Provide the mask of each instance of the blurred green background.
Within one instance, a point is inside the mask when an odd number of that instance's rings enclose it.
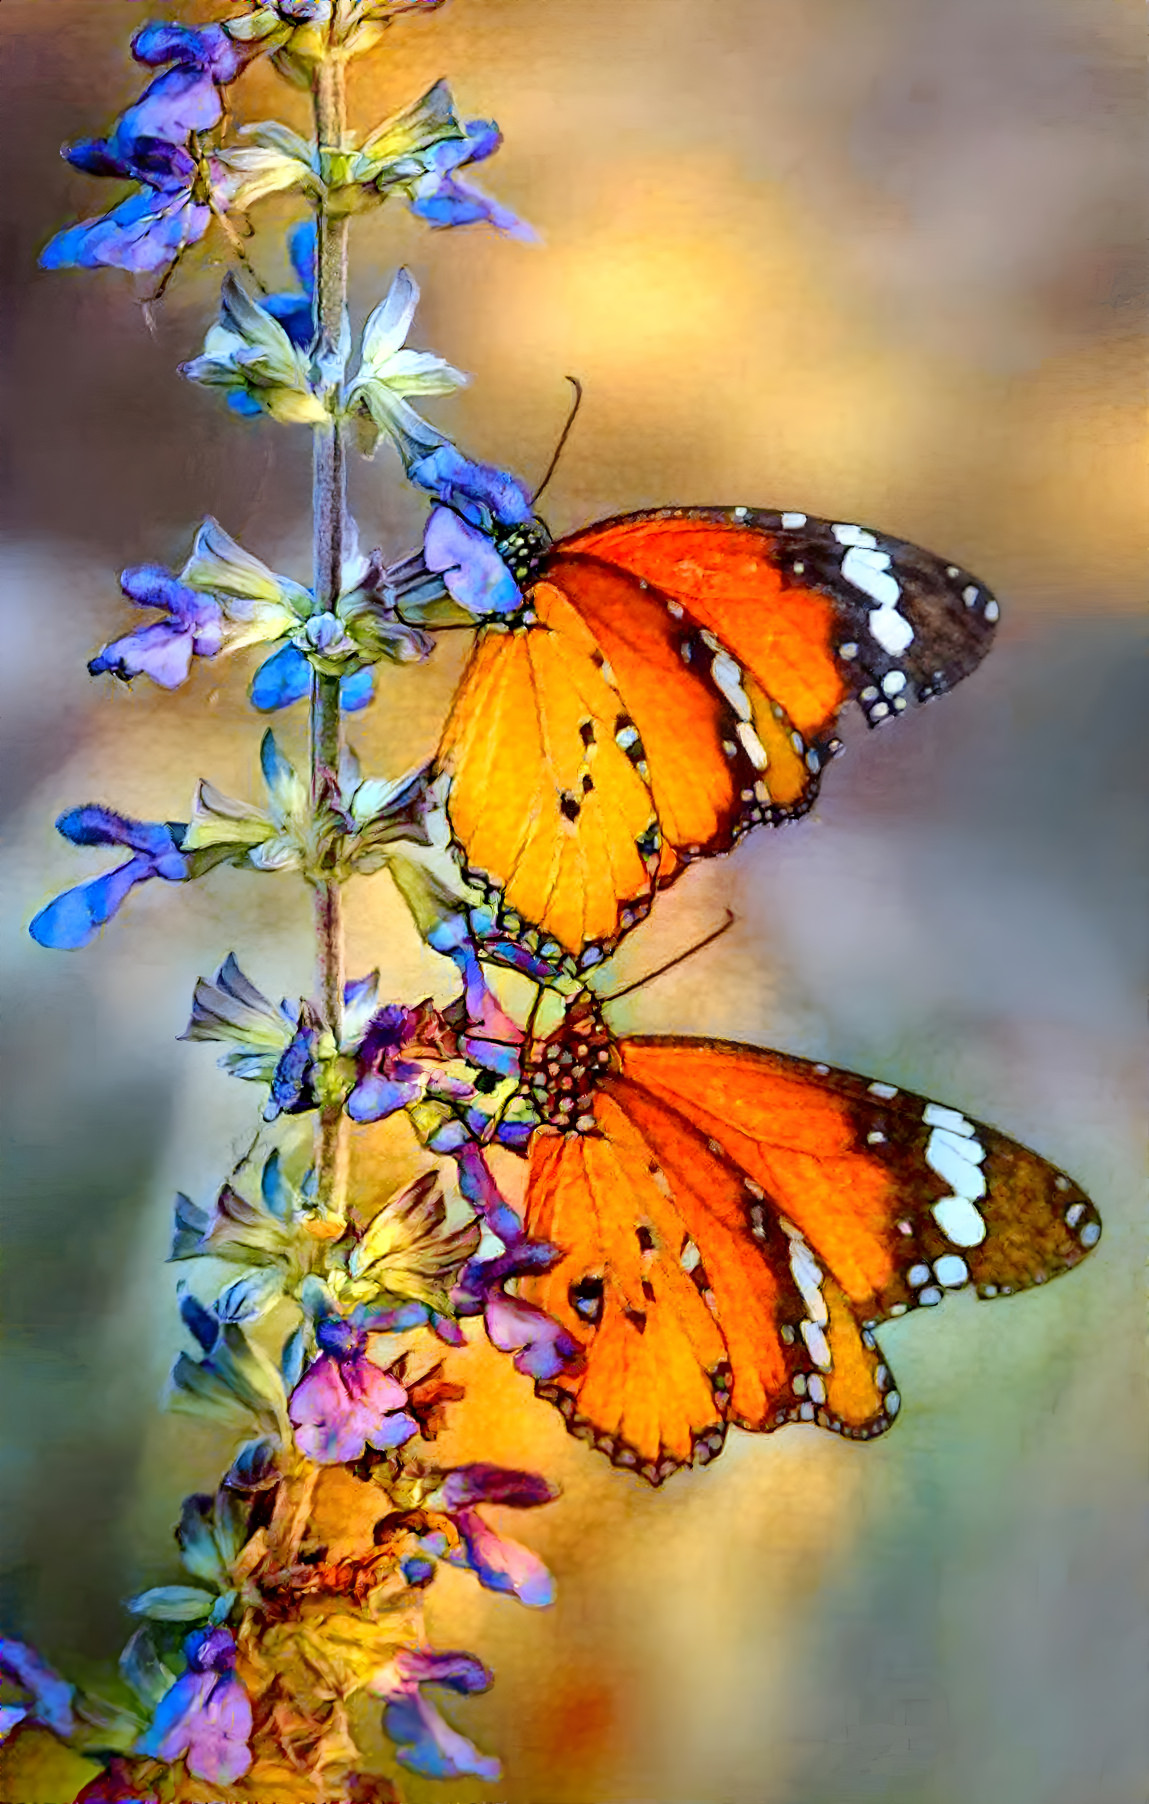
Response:
[[[1140,11],[1122,0],[457,0],[401,30],[352,90],[353,117],[367,127],[447,73],[466,113],[497,116],[508,143],[482,177],[542,231],[534,249],[476,231],[426,235],[397,210],[356,223],[353,296],[358,318],[406,261],[425,289],[415,339],[475,375],[471,389],[435,415],[469,450],[538,477],[579,374],[587,402],[546,503],[555,530],[644,504],[715,501],[795,508],[883,526],[970,565],[1003,599],[1000,645],[973,681],[888,736],[854,732],[814,817],[687,876],[617,962],[634,977],[736,909],[738,929],[616,1011],[621,1027],[732,1034],[904,1083],[992,1121],[1071,1170],[1100,1203],[1107,1234],[1086,1267],[1050,1288],[987,1309],[966,1297],[882,1333],[906,1405],[895,1433],[869,1448],[802,1431],[732,1441],[719,1463],[653,1494],[564,1435],[559,1418],[484,1347],[461,1357],[475,1388],[455,1448],[555,1473],[567,1496],[527,1529],[562,1581],[556,1609],[534,1616],[447,1573],[431,1610],[438,1644],[472,1647],[497,1668],[496,1688],[456,1717],[506,1764],[500,1785],[411,1789],[452,1804],[1137,1804],[1145,1795],[1144,1451],[1140,1095],[1144,845],[1139,804],[1143,565]],[[6,545],[0,555],[5,1123],[2,1621],[76,1675],[98,1671],[127,1637],[121,1596],[172,1577],[170,1529],[183,1493],[210,1484],[229,1453],[221,1437],[157,1410],[176,1337],[166,1246],[173,1190],[204,1196],[243,1141],[254,1097],[216,1072],[210,1049],[176,1045],[193,983],[234,946],[262,988],[297,993],[309,985],[308,908],[295,880],[221,874],[184,893],[151,885],[88,953],[48,955],[26,938],[24,922],[82,866],[50,826],[62,807],[96,798],[150,819],[180,816],[197,775],[252,795],[258,729],[243,699],[249,664],[207,669],[176,696],[88,681],[83,660],[124,621],[114,573],[127,562],[182,561],[194,523],[208,511],[273,566],[307,577],[308,473],[304,435],[236,419],[173,372],[197,348],[220,275],[211,250],[188,259],[149,333],[126,277],[37,272],[37,247],[106,191],[57,160],[61,140],[100,132],[141,85],[125,43],[142,16],[219,14],[115,0],[2,0]],[[459,664],[457,644],[415,672],[388,673],[355,739],[374,766],[397,772],[429,750]],[[380,878],[352,895],[352,970],[382,961],[400,993],[450,995],[450,974],[420,948]],[[383,454],[353,474],[363,536],[396,552],[413,544],[420,510]],[[250,253],[273,286],[285,271],[275,204],[262,215]],[[249,118],[299,109],[298,97],[257,75],[240,100]]]

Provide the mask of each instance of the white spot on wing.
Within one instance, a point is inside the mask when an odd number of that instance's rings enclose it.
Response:
[[[855,524],[842,523],[832,525],[833,536],[843,545],[875,551],[877,544],[875,537]]]
[[[884,1083],[875,1081],[868,1086],[870,1094],[886,1100],[892,1099],[898,1095],[897,1087]]]
[[[985,1177],[975,1160],[972,1151],[967,1153],[964,1149],[968,1147],[981,1151],[974,1142],[964,1142],[944,1130],[934,1129],[925,1154],[927,1164],[944,1179],[956,1196],[975,1201],[986,1194],[987,1186]]]
[[[753,725],[747,721],[740,721],[737,728],[737,735],[748,758],[756,770],[763,771],[768,767],[768,755]]]
[[[991,599],[987,603],[984,609],[984,618],[991,623],[995,623],[999,619],[1000,610],[997,602]]]
[[[882,607],[894,607],[900,598],[901,592],[899,583],[889,570],[890,554],[852,544],[842,559],[841,570],[846,580],[867,594]]]
[[[801,1331],[811,1357],[822,1370],[829,1370],[832,1362],[828,1341],[822,1326],[812,1320],[804,1320],[801,1325]]]
[[[885,694],[891,697],[900,693],[906,686],[906,677],[904,672],[900,670],[891,670],[882,679],[882,688]]]
[[[907,1281],[912,1287],[917,1288],[929,1282],[931,1276],[930,1267],[920,1263],[911,1267],[907,1273]]]
[[[1081,1245],[1087,1249],[1096,1244],[1100,1237],[1101,1231],[1100,1224],[1095,1221],[1089,1221],[1080,1231],[1079,1238]]]
[[[923,1109],[922,1116],[923,1121],[927,1126],[944,1128],[956,1133],[972,1137],[975,1131],[973,1127],[960,1112],[929,1101]]]
[[[911,625],[894,605],[882,605],[870,615],[868,623],[870,632],[879,645],[890,655],[896,657],[904,653],[913,640],[914,635]]]
[[[970,1248],[981,1244],[987,1236],[987,1226],[981,1213],[970,1199],[956,1195],[942,1198],[932,1206],[932,1213],[940,1229],[951,1244],[965,1248]]]
[[[934,1271],[939,1283],[948,1288],[958,1288],[968,1281],[969,1271],[965,1261],[956,1254],[946,1254],[935,1260]]]
[[[807,521],[807,517],[804,513],[794,512],[786,512],[781,515],[781,524],[784,529],[795,529],[803,527]]]
[[[753,710],[742,684],[743,673],[737,662],[727,651],[719,649],[713,659],[711,669],[714,681],[741,721],[751,721]]]

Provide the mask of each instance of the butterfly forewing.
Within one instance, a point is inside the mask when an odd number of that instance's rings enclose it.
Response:
[[[624,1073],[649,1093],[681,1108],[708,1133],[718,1136],[727,1154],[799,1228],[834,1274],[862,1321],[871,1323],[939,1302],[947,1291],[973,1286],[982,1297],[1006,1295],[1044,1282],[1080,1262],[1101,1235],[1098,1213],[1077,1185],[1050,1163],[999,1132],[956,1111],[888,1085],[781,1054],[721,1042],[634,1038],[618,1045]]]
[[[651,895],[694,859],[729,850],[751,826],[793,820],[812,806],[844,705],[855,698],[872,726],[951,686],[976,666],[990,643],[998,605],[976,578],[914,546],[851,524],[744,509],[668,509],[609,520],[555,544],[534,562],[522,617],[485,628],[444,735],[439,761],[449,774],[448,813],[464,862],[504,915],[556,939],[560,960],[584,966],[599,961],[648,909]]]
[[[660,510],[610,520],[562,542],[555,552],[597,557],[626,569],[693,614],[759,682],[795,724],[821,750],[844,701],[855,698],[872,725],[953,686],[972,671],[988,651],[1000,609],[992,593],[967,571],[921,548],[862,526],[794,513],[706,508]]]

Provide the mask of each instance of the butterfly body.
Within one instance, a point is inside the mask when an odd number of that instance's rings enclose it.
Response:
[[[804,1420],[857,1440],[889,1428],[901,1403],[873,1333],[880,1324],[968,1287],[987,1299],[1038,1285],[1079,1262],[1101,1235],[1096,1210],[1070,1178],[994,1129],[893,1086],[788,1055],[727,1042],[670,1037],[613,1038],[593,997],[585,990],[573,999],[559,1028],[527,1053],[524,1086],[542,1124],[531,1142],[525,1209],[527,1231],[564,1249],[562,1261],[524,1286],[524,1294],[559,1320],[584,1350],[581,1367],[538,1389],[562,1410],[571,1428],[653,1483],[720,1450],[730,1425],[760,1432]]]
[[[674,508],[617,517],[553,543],[540,523],[514,525],[495,540],[521,588],[522,606],[482,626],[440,747],[439,766],[449,774],[448,815],[467,872],[505,915],[555,941],[568,965],[596,964],[649,909],[651,898],[692,860],[730,850],[751,827],[794,820],[811,808],[827,761],[839,750],[838,716],[854,699],[872,727],[953,686],[980,662],[992,639],[998,603],[977,579],[911,544],[850,524],[748,509]]]

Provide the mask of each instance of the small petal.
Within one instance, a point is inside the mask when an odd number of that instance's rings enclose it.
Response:
[[[118,910],[134,886],[156,875],[153,862],[138,856],[109,874],[67,891],[39,912],[30,924],[29,932],[38,943],[48,949],[75,950],[90,944],[100,929]]]
[[[387,295],[369,316],[364,327],[362,342],[362,362],[365,371],[379,370],[403,345],[414,318],[419,298],[418,284],[408,269],[400,268],[394,277]]]
[[[490,1672],[471,1656],[463,1653],[435,1653],[429,1649],[400,1649],[388,1675],[371,1686],[388,1700],[384,1715],[385,1732],[397,1744],[399,1761],[411,1771],[435,1778],[457,1778],[474,1776],[493,1782],[501,1771],[498,1761],[482,1755],[469,1741],[448,1725],[421,1692],[422,1684],[441,1684],[466,1694],[485,1689],[491,1682]]]
[[[578,1344],[560,1324],[534,1305],[495,1289],[488,1298],[485,1311],[485,1323],[488,1337],[499,1351],[514,1353],[513,1365],[517,1371],[537,1381],[549,1381],[562,1371],[570,1369],[582,1356]]]
[[[522,605],[522,595],[510,571],[487,536],[450,509],[441,507],[433,510],[427,522],[424,539],[424,558],[428,569],[441,575],[451,597],[477,619],[514,614]]]
[[[531,498],[521,483],[508,472],[469,460],[452,445],[443,444],[411,468],[410,479],[428,490],[477,526],[485,525],[485,514],[505,526],[529,523],[534,518]]]
[[[0,1636],[0,1676],[19,1686],[31,1696],[33,1718],[65,1739],[73,1733],[72,1699],[73,1687],[67,1683],[28,1645],[12,1638]]]
[[[529,1549],[514,1539],[500,1536],[474,1508],[454,1513],[453,1519],[461,1537],[462,1546],[458,1553],[445,1555],[449,1564],[469,1566],[485,1589],[515,1595],[525,1606],[533,1608],[545,1607],[554,1601],[555,1590],[553,1578],[541,1560]]]
[[[500,1467],[480,1462],[457,1467],[447,1474],[442,1489],[444,1507],[451,1513],[481,1503],[520,1508],[537,1507],[554,1501],[558,1494],[558,1490],[538,1474]]]
[[[294,704],[309,695],[311,686],[311,667],[304,655],[293,645],[287,645],[262,664],[252,680],[249,692],[252,703],[260,712],[271,712]]]

